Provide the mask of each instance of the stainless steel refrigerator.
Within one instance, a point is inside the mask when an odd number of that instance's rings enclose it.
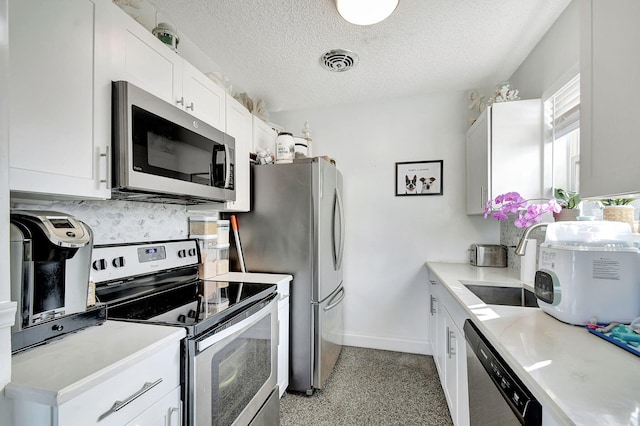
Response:
[[[252,190],[251,212],[238,215],[241,241],[246,267],[249,272],[289,273],[293,276],[290,299],[290,356],[289,389],[312,395],[314,389],[321,389],[333,368],[342,348],[344,287],[342,270],[345,230],[342,195],[342,175],[333,164],[321,158],[313,158],[286,164],[255,165],[251,168]]]

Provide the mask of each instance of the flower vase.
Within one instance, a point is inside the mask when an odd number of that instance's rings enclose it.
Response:
[[[560,212],[556,213],[554,211],[553,215],[554,219],[555,222],[562,221],[576,221],[578,216],[579,216],[580,210],[578,209],[571,209],[563,208]]]
[[[608,206],[604,207],[603,212],[603,220],[624,222],[629,224],[633,233],[635,231],[634,226],[634,207],[627,205],[615,205],[613,206]]]

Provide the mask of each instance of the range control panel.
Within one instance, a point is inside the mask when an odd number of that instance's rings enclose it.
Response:
[[[164,271],[181,267],[194,266],[200,264],[200,254],[196,240],[176,240],[166,242],[136,243],[117,245],[94,246],[92,254],[91,269],[91,278],[93,282],[98,283],[124,279],[130,277],[149,274],[160,271]]]

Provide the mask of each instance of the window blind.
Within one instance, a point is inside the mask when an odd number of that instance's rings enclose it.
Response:
[[[579,128],[580,112],[580,76],[577,75],[547,101],[548,110],[552,132],[553,132],[553,139],[557,139]]]

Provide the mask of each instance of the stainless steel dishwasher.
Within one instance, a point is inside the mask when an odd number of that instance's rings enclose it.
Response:
[[[483,335],[471,320],[466,320],[463,328],[467,344],[467,366],[470,422],[471,426],[488,425],[542,425],[542,408],[540,404]]]

